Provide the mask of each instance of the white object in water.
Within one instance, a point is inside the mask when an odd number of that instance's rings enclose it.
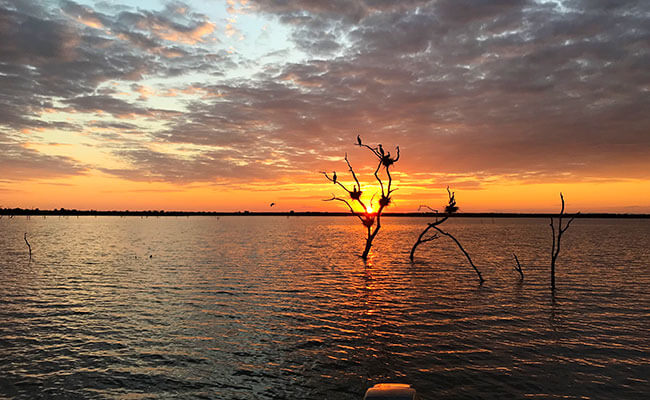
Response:
[[[368,389],[364,397],[364,400],[418,400],[418,397],[415,390],[409,384],[391,383],[382,383],[374,385],[372,388]]]

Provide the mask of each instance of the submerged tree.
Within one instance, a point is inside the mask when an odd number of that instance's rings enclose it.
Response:
[[[331,177],[326,172],[322,172],[328,180],[339,186],[347,192],[348,198],[339,197],[333,194],[331,198],[325,201],[339,201],[344,203],[349,209],[351,213],[359,219],[366,229],[367,233],[365,247],[361,257],[366,260],[372,245],[373,240],[377,235],[381,227],[381,216],[383,211],[392,201],[391,195],[396,189],[392,187],[392,177],[390,173],[390,167],[399,160],[400,154],[399,146],[396,147],[396,154],[393,158],[390,153],[384,150],[381,144],[373,147],[362,143],[360,136],[357,136],[357,141],[356,145],[367,148],[378,158],[378,164],[374,172],[375,178],[379,184],[381,192],[378,202],[378,208],[374,211],[371,203],[375,196],[374,196],[367,202],[361,199],[362,193],[361,185],[349,161],[346,153],[344,158],[347,164],[350,173],[355,183],[351,190],[340,181],[334,170]],[[384,182],[380,174],[383,169],[385,172],[387,182]],[[360,206],[361,210],[355,210],[354,204]]]
[[[473,262],[469,254],[455,237],[449,233],[441,229],[439,226],[447,220],[449,216],[458,211],[455,198],[455,193],[450,191],[447,186],[448,198],[449,196],[448,203],[445,207],[445,215],[442,219],[438,219],[437,211],[428,206],[420,206],[431,210],[436,213],[436,219],[434,222],[428,223],[426,228],[421,233],[411,249],[410,256],[411,262],[414,262],[414,255],[417,248],[420,244],[432,241],[439,238],[439,233],[452,239],[465,256],[477,275],[481,284],[485,281],[484,280],[480,272]],[[427,235],[431,228],[438,232],[431,234]]]
[[[562,222],[563,214],[564,216],[565,204],[563,195],[560,191],[561,205],[561,210],[558,216],[558,225],[557,234],[554,224],[554,219],[552,216],[550,219],[550,225],[552,232],[553,239],[552,243],[551,256],[551,287],[554,292],[555,288],[555,267],[556,261],[559,255],[560,251],[561,238],[564,233],[569,227],[571,223],[576,217],[571,217],[563,228]],[[581,213],[578,212],[576,215]]]

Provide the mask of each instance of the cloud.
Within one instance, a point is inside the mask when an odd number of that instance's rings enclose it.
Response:
[[[12,181],[17,181],[28,180],[36,178],[57,178],[66,177],[83,174],[87,171],[87,168],[70,157],[46,155],[33,149],[27,148],[3,134],[0,132],[0,144],[3,150],[0,153],[0,169],[3,180]]]
[[[490,177],[515,181],[650,177],[650,113],[650,27],[650,4],[646,1],[556,1],[512,0],[365,1],[253,0],[233,10],[255,14],[289,28],[291,44],[284,57],[252,59],[245,54],[229,55],[212,47],[218,31],[211,18],[182,3],[172,3],[158,11],[102,3],[93,7],[65,1],[58,7],[40,7],[28,2],[0,3],[0,125],[4,130],[49,127],[70,130],[101,127],[103,137],[116,143],[110,150],[130,168],[102,170],[133,180],[164,180],[181,183],[305,176],[335,164],[359,133],[368,141],[400,145],[404,155],[398,167],[410,174],[418,172],[478,177],[476,181],[489,181]],[[120,130],[133,132],[142,124],[110,120],[57,122],[42,116],[46,109],[133,117],[158,123],[139,133],[160,147],[144,147],[122,136]],[[120,81],[138,101],[121,98],[105,84]],[[151,104],[167,94],[176,111],[157,110]],[[146,78],[175,78],[173,87],[151,84]],[[209,77],[200,82],[186,77],[197,72]],[[162,149],[185,146],[193,150],[183,153]],[[357,153],[359,165],[369,160]],[[473,186],[463,177],[463,186]]]
[[[102,172],[135,181],[154,182],[160,181],[187,184],[198,182],[225,183],[236,181],[240,185],[252,181],[271,178],[275,175],[258,163],[246,163],[245,160],[250,156],[230,157],[237,151],[228,151],[224,150],[203,152],[197,155],[183,156],[178,154],[174,155],[144,148],[132,148],[117,151],[116,153],[121,159],[134,167],[121,169],[111,168],[99,168]]]
[[[119,8],[112,14],[106,14],[70,1],[61,1],[61,8],[40,6],[36,3],[18,1],[0,4],[0,75],[4,96],[0,96],[0,125],[16,128],[51,125],[41,116],[45,109],[55,108],[58,101],[74,105],[78,98],[94,96],[104,83],[118,81],[138,81],[146,77],[162,77],[182,75],[190,71],[216,72],[223,57],[197,47],[180,46],[172,43],[163,46],[159,39],[164,35],[177,36],[180,43],[196,43],[204,38],[207,32],[205,16],[188,12],[182,15],[180,3],[158,12],[134,12]],[[142,25],[142,29],[133,30],[124,21]],[[105,98],[107,106],[115,105],[121,100]],[[136,106],[132,106],[135,113],[140,113]],[[81,23],[76,26],[69,18]]]
[[[291,97],[296,109],[303,110],[305,119],[316,122],[311,131],[327,132],[335,136],[348,132],[372,132],[382,141],[401,142],[406,155],[405,168],[428,168],[433,171],[514,174],[509,176],[539,176],[540,181],[566,172],[577,179],[586,176],[649,176],[644,154],[650,150],[648,103],[650,52],[648,47],[650,7],[647,2],[567,2],[567,10],[551,3],[542,4],[531,1],[487,1],[467,0],[430,2],[413,7],[390,8],[397,3],[358,2],[335,8],[304,2],[295,3],[256,1],[258,9],[277,15],[297,32],[307,29],[312,37],[326,37],[331,31],[351,42],[343,57],[319,59],[322,53],[317,47],[312,50],[313,61],[304,64],[279,66],[280,75],[300,86]],[[290,107],[273,118],[283,132],[302,130]],[[303,41],[295,38],[297,46],[307,49]]]

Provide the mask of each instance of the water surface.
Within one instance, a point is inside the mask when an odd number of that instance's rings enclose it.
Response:
[[[443,225],[464,244],[487,281],[481,286],[460,252],[448,238],[422,245],[411,265],[407,252],[427,220],[416,218],[386,218],[367,266],[357,256],[363,248],[363,228],[351,217],[248,217],[92,217],[2,218],[0,226],[0,397],[22,399],[49,398],[143,399],[174,398],[247,399],[359,399],[373,383],[392,381],[411,383],[425,399],[490,398],[564,398],[575,399],[648,398],[650,369],[650,220],[576,220],[565,235],[557,273],[557,291],[553,300],[549,288],[550,229],[546,219],[453,219]],[[512,253],[516,251],[527,277],[520,283]],[[23,235],[27,231],[34,257],[29,261]]]

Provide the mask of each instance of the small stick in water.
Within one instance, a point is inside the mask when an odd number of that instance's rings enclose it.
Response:
[[[523,282],[524,276],[523,271],[520,263],[516,254],[513,253],[513,255],[517,264],[515,267],[515,270],[519,272],[520,276],[520,278]]]
[[[32,257],[32,251],[31,246],[27,239],[27,233],[24,234],[24,239],[28,247],[29,253],[29,258],[31,261]]]

